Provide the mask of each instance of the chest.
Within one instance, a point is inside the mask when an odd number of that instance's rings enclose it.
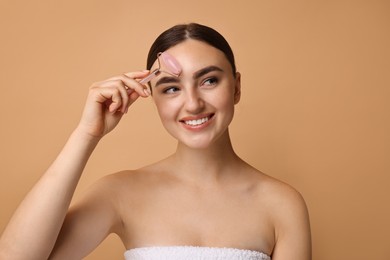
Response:
[[[185,191],[172,190],[164,192],[152,191],[130,201],[124,211],[123,217],[125,229],[124,242],[128,248],[134,247],[160,245],[189,245],[221,247],[231,247],[271,252],[274,245],[274,232],[272,222],[264,204],[251,192],[229,191]]]

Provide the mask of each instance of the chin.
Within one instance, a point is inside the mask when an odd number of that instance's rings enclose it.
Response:
[[[210,142],[182,142],[180,141],[178,142],[185,146],[191,149],[197,150],[201,150],[209,148],[211,146]]]
[[[187,136],[176,138],[180,144],[191,149],[207,149],[212,147],[216,145],[222,141],[221,136],[217,136],[214,134],[210,135],[205,135],[191,136]]]
[[[229,138],[229,136],[227,128],[222,130],[200,131],[196,132],[176,131],[168,131],[173,129],[166,128],[171,136],[177,140],[179,144],[192,149],[205,149],[210,148],[216,145],[220,144]]]

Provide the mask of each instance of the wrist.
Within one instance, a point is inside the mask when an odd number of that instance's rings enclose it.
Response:
[[[95,145],[101,140],[102,136],[99,136],[91,134],[87,131],[86,131],[81,127],[79,126],[73,131],[72,136],[82,142],[87,143],[94,145]]]

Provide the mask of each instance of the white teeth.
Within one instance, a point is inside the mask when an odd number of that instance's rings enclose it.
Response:
[[[189,125],[194,126],[200,125],[208,121],[210,119],[207,117],[199,119],[195,120],[191,120],[185,121],[184,120],[185,124]]]

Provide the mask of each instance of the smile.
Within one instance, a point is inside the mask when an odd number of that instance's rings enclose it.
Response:
[[[203,118],[196,120],[192,120],[184,121],[185,124],[193,126],[200,125],[208,121],[208,117],[204,118]]]
[[[213,114],[200,118],[192,119],[185,119],[180,121],[186,125],[191,126],[199,126],[204,124],[210,120],[212,118]]]

